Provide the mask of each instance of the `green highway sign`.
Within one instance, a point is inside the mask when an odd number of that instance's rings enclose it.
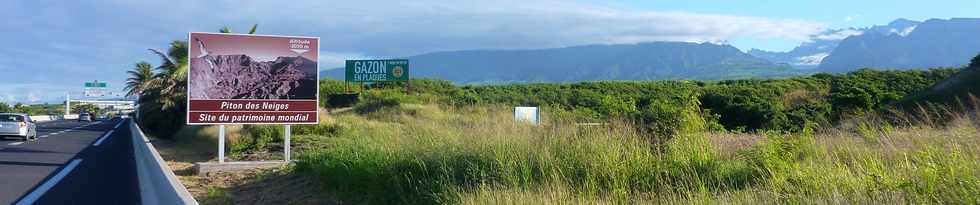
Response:
[[[394,59],[390,60],[347,60],[345,68],[346,73],[345,78],[347,82],[374,82],[397,81],[407,81],[409,78],[409,61],[405,59]]]
[[[95,82],[85,82],[85,88],[105,88],[107,87],[107,83],[105,82],[93,81]]]

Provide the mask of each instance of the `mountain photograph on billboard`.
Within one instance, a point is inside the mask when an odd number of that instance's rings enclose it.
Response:
[[[189,33],[188,104],[188,124],[266,124],[315,123],[318,97],[318,66],[317,62],[319,39],[314,37],[269,36],[214,33]]]

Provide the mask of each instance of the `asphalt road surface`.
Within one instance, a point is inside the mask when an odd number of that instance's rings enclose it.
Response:
[[[58,121],[38,123],[38,141],[23,141],[13,138],[0,139],[0,204],[140,204],[138,180],[134,158],[130,128],[123,119],[94,122]]]

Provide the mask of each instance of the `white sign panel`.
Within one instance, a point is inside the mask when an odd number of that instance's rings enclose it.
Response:
[[[528,123],[536,125],[540,123],[540,113],[538,107],[515,107],[514,110],[515,121]]]

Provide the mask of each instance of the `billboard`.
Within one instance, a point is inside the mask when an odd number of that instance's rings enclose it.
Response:
[[[393,59],[391,60],[347,60],[345,68],[345,78],[347,82],[375,82],[398,81],[407,81],[409,78],[409,61],[404,59]]]
[[[191,32],[189,36],[189,66],[187,76],[187,124],[194,125],[218,124],[318,124],[318,67],[319,37],[274,36]]]

